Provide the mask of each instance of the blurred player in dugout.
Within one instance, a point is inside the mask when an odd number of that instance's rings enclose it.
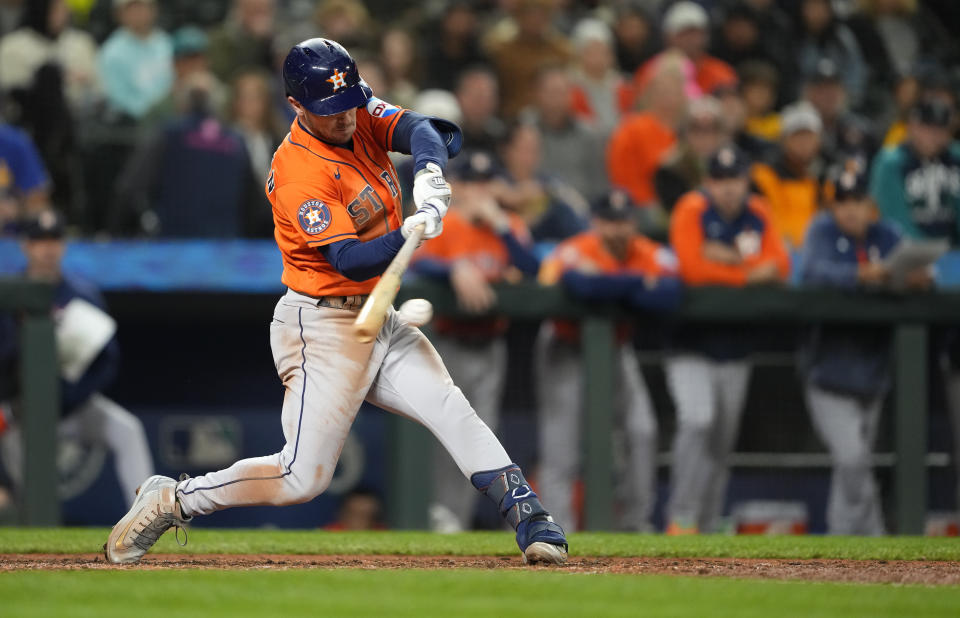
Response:
[[[665,363],[667,382],[678,416],[677,431],[674,439],[671,495],[667,506],[668,534],[679,534],[714,531],[720,523],[729,475],[728,457],[734,447],[745,402],[751,368],[749,360],[752,336],[750,327],[705,324],[685,327],[673,334],[672,349]],[[677,256],[680,276],[688,286],[714,285],[735,287],[776,283],[788,279],[790,262],[781,237],[773,227],[764,199],[749,193],[748,159],[736,146],[724,146],[711,156],[702,188],[684,195],[678,202],[671,217],[670,239]]]
[[[802,360],[807,406],[817,433],[827,446],[833,461],[833,470],[827,510],[828,531],[832,534],[883,535],[885,530],[877,484],[872,471],[871,455],[883,402],[890,387],[891,334],[888,326],[834,326],[818,325],[811,329],[803,347]],[[807,285],[845,289],[879,289],[889,281],[890,271],[882,262],[900,242],[901,232],[887,220],[875,220],[874,202],[869,198],[867,177],[854,160],[849,165],[828,183],[828,193],[833,193],[830,211],[819,215],[811,224],[806,237],[800,271],[801,281]],[[924,289],[932,284],[931,269],[921,268],[908,274],[905,283],[912,289]]]
[[[63,217],[51,210],[45,210],[26,221],[22,230],[22,248],[27,260],[25,275],[28,279],[56,284],[53,312],[60,370],[61,419],[56,430],[59,440],[73,440],[85,445],[102,445],[114,455],[115,468],[127,506],[133,503],[140,481],[153,473],[153,464],[144,428],[137,417],[101,393],[116,379],[119,366],[119,349],[115,335],[115,323],[106,312],[106,305],[99,291],[90,282],[62,270],[62,259],[66,248]],[[12,317],[0,315],[0,446],[4,467],[15,483],[22,479],[22,447],[20,431],[14,413],[16,406],[2,403],[16,400],[18,345],[17,323]]]
[[[414,272],[450,283],[462,311],[478,316],[464,319],[439,316],[434,320],[432,342],[444,360],[450,374],[485,423],[495,431],[498,424],[507,368],[507,351],[505,337],[508,322],[504,317],[486,315],[496,300],[492,284],[503,281],[517,281],[525,275],[535,276],[540,263],[531,250],[532,239],[526,225],[519,216],[505,212],[495,197],[494,183],[497,171],[492,157],[484,151],[476,151],[452,160],[447,171],[453,194],[450,210],[444,220],[444,234],[426,242],[415,256]],[[440,532],[455,532],[470,528],[478,494],[472,487],[463,483],[462,474],[445,451],[439,445],[435,450],[434,480],[435,494],[430,509],[431,529]]]
[[[626,191],[615,191],[593,204],[591,229],[560,243],[544,261],[538,278],[545,285],[562,284],[569,294],[586,302],[618,302],[633,310],[665,311],[675,307],[680,300],[681,286],[675,276],[675,260],[670,250],[638,234],[636,222],[636,205]],[[573,505],[573,486],[579,472],[581,423],[583,408],[583,387],[579,325],[574,321],[556,319],[544,322],[536,343],[535,360],[538,387],[539,465],[539,490],[552,501],[555,519],[568,529],[577,527]],[[615,381],[626,441],[627,463],[619,488],[619,528],[646,532],[655,498],[655,466],[657,426],[652,404],[632,346],[632,324],[622,321],[617,327]]]

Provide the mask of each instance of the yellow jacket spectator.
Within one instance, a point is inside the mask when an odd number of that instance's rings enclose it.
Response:
[[[802,102],[786,107],[783,114],[780,147],[772,163],[759,163],[754,165],[751,178],[759,191],[769,202],[771,218],[775,227],[790,246],[798,247],[802,245],[808,225],[819,209],[820,193],[820,184],[817,178],[811,171],[820,147],[821,122],[816,112],[809,103]]]

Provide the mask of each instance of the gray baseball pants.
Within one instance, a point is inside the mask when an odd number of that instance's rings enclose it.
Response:
[[[855,397],[826,391],[808,382],[805,391],[808,408],[816,431],[829,450],[833,465],[827,511],[828,530],[830,534],[847,535],[883,535],[885,531],[877,484],[872,469],[871,455],[883,401],[883,395],[865,402]]]

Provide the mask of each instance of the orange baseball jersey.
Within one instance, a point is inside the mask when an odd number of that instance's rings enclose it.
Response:
[[[686,284],[741,286],[745,285],[748,273],[757,265],[771,261],[776,263],[781,278],[785,279],[789,276],[790,266],[789,256],[779,234],[771,223],[767,208],[762,198],[756,195],[751,195],[742,213],[732,221],[724,219],[710,202],[705,194],[699,191],[691,191],[678,200],[671,218],[670,227],[670,240],[677,257],[680,277]],[[708,241],[719,242],[737,249],[743,259],[742,264],[732,265],[709,260],[703,254],[703,244]]]
[[[399,227],[402,222],[402,198],[398,176],[387,154],[391,150],[394,128],[405,111],[372,97],[366,107],[357,109],[356,126],[351,148],[331,145],[311,135],[299,121],[295,120],[289,133],[275,153],[266,185],[266,193],[272,205],[276,240],[282,254],[283,266],[282,282],[291,289],[312,296],[342,296],[368,294],[379,278],[357,282],[344,277],[325,259],[318,249],[327,244],[348,239],[371,240]]]
[[[568,239],[557,246],[542,262],[538,278],[542,285],[556,285],[566,271],[579,270],[587,274],[628,274],[657,277],[675,275],[675,260],[669,249],[641,235],[636,235],[631,242],[624,260],[620,261],[606,249],[599,235],[591,229]],[[566,320],[554,320],[555,331],[560,338],[572,342],[579,341],[579,328],[577,322]],[[621,323],[618,327],[618,339],[622,341],[628,337],[629,326]]]
[[[674,131],[650,113],[638,113],[625,119],[611,136],[607,151],[607,168],[611,184],[626,189],[635,203],[645,206],[653,204],[657,200],[653,182],[654,176],[665,155],[677,140]]]
[[[452,208],[445,217],[443,234],[426,242],[415,254],[414,260],[432,258],[447,261],[465,259],[470,261],[482,271],[490,282],[500,281],[510,264],[509,253],[505,244],[496,232],[487,225],[473,223],[461,215],[456,208]],[[521,218],[514,214],[510,214],[510,227],[515,237],[521,242],[530,245],[532,241],[529,230]]]
[[[509,252],[504,242],[496,232],[487,225],[475,223],[462,216],[454,206],[445,217],[443,234],[426,242],[414,255],[414,261],[432,259],[448,262],[468,260],[482,271],[490,283],[501,281],[511,264]],[[476,340],[486,339],[503,334],[509,325],[509,321],[501,317],[486,317],[466,320],[454,319],[439,315],[434,320],[433,328],[436,332]],[[526,245],[532,244],[532,238],[526,225],[518,215],[510,214],[510,227],[515,238]]]

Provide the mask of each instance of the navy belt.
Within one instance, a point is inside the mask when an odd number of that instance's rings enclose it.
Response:
[[[349,296],[326,296],[317,298],[317,306],[338,309],[360,309],[367,300],[368,295],[353,295]]]

